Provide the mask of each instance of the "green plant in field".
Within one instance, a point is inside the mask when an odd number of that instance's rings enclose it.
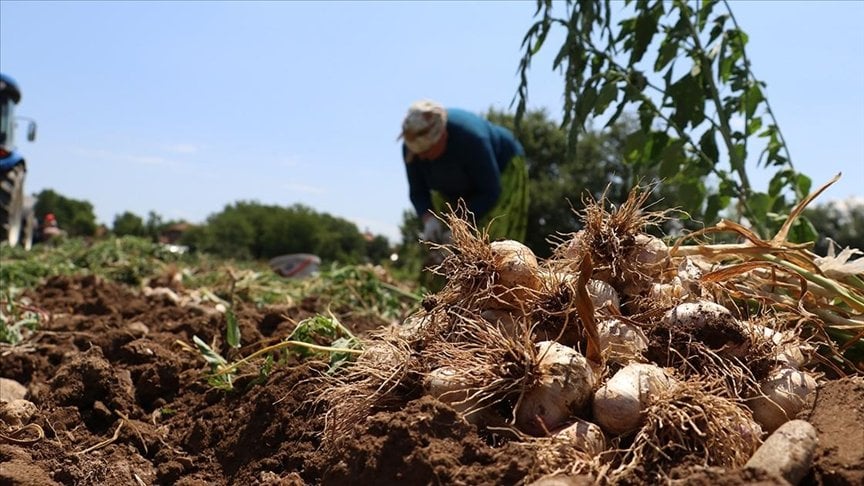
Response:
[[[399,319],[417,307],[422,299],[421,296],[385,282],[372,266],[334,266],[326,269],[303,290],[308,294],[320,296],[325,299],[329,307],[335,309],[349,309],[352,315],[376,316],[387,322],[394,319]]]
[[[89,269],[93,273],[112,280],[132,285],[138,285],[147,277],[154,275],[167,263],[177,263],[189,258],[172,252],[163,246],[143,238],[127,236],[98,241],[84,251],[75,254],[72,261],[77,267]]]
[[[193,336],[193,341],[199,353],[206,362],[210,365],[211,373],[208,377],[208,384],[217,389],[229,390],[233,389],[234,373],[222,371],[229,366],[228,361],[217,352],[212,347],[196,336]]]
[[[331,373],[348,363],[363,350],[362,342],[333,316],[316,315],[300,322],[290,336],[284,341],[261,349],[241,359],[230,362],[197,336],[193,336],[194,348],[181,341],[177,343],[189,351],[196,351],[210,366],[210,372],[207,376],[208,384],[215,388],[226,390],[233,389],[234,380],[239,369],[259,358],[264,359],[258,366],[256,382],[261,382],[269,375],[276,363],[273,352],[285,349],[287,353],[283,357],[294,356],[304,359],[312,359],[327,357]]]
[[[163,246],[142,238],[131,237],[105,239],[90,244],[79,238],[66,238],[58,246],[36,245],[29,253],[19,248],[5,248],[0,257],[0,280],[4,288],[14,287],[33,288],[46,278],[55,275],[89,274],[132,285],[140,284],[144,279],[160,272],[167,264],[195,263],[195,256],[174,254]]]
[[[66,238],[59,247],[48,247],[44,245],[37,245],[29,252],[19,247],[4,247],[0,255],[0,287],[5,289],[14,288],[33,288],[46,278],[55,275],[68,275],[82,271],[68,258],[72,251],[77,251],[80,246],[80,240]]]
[[[174,409],[169,407],[161,407],[158,411],[161,416],[165,417],[173,415],[177,413],[177,410]]]
[[[301,357],[309,357],[325,353],[329,354],[330,371],[333,371],[351,360],[356,353],[351,351],[362,350],[362,343],[345,327],[333,316],[317,315],[301,321],[286,341],[296,343],[291,350]],[[327,347],[323,348],[318,346],[322,342],[327,343]],[[300,343],[310,344],[315,346],[304,346]]]
[[[7,290],[0,299],[0,343],[15,345],[19,344],[27,338],[29,334],[35,331],[40,323],[44,318],[44,314],[40,312],[36,309],[17,300],[13,296],[13,292]]]

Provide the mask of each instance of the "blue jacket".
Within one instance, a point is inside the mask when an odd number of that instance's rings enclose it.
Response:
[[[448,136],[446,150],[437,160],[426,160],[415,156],[411,162],[407,161],[408,149],[403,145],[403,157],[405,161],[411,201],[419,217],[432,208],[430,190],[439,191],[454,207],[458,198],[463,198],[478,220],[494,207],[501,193],[501,173],[514,156],[524,155],[523,147],[509,130],[468,111],[448,107],[447,126]]]

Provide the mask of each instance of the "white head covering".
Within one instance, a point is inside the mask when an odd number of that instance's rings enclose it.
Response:
[[[427,151],[443,136],[446,127],[447,115],[446,109],[439,103],[429,100],[421,100],[412,104],[402,124],[402,137],[407,147],[412,153],[417,154]]]

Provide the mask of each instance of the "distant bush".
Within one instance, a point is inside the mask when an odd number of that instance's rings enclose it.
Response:
[[[189,230],[182,238],[180,242],[204,252],[224,257],[240,259],[268,259],[279,255],[295,253],[312,253],[327,261],[337,261],[345,263],[355,263],[363,261],[367,253],[367,242],[356,226],[347,220],[324,213],[319,213],[303,205],[285,207],[241,201],[227,206],[221,212],[210,216],[205,224]]]

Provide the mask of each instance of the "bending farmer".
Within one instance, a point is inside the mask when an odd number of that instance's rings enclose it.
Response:
[[[527,175],[523,147],[510,131],[470,112],[454,108],[446,109],[436,102],[425,100],[412,104],[402,124],[403,152],[412,204],[424,224],[423,239],[439,242],[444,238],[442,224],[432,214],[444,211],[448,202],[454,209],[462,198],[474,216],[478,228],[487,228],[491,240],[506,239],[524,241],[526,229],[528,204]]]

